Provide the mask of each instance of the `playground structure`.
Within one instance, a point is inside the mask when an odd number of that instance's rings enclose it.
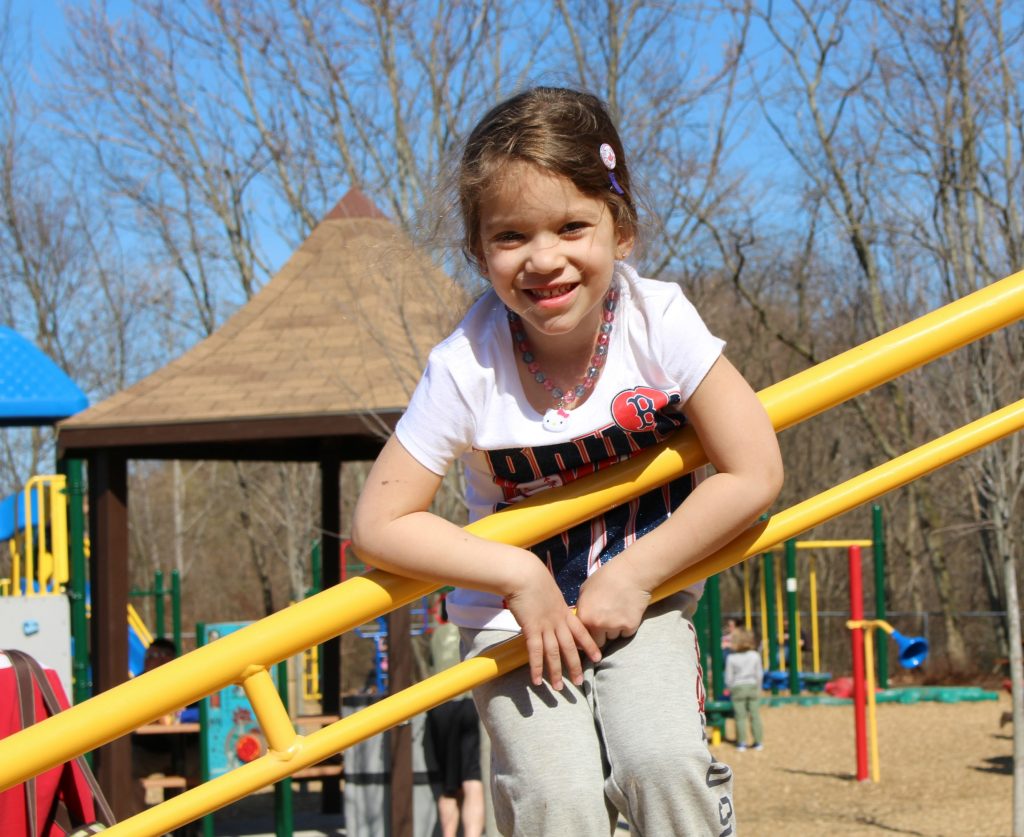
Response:
[[[10,559],[10,576],[0,579],[0,610],[15,611],[24,618],[17,642],[25,649],[45,643],[45,650],[34,652],[48,660],[68,660],[68,668],[59,672],[66,691],[70,695],[72,681],[70,663],[71,645],[88,648],[88,635],[73,631],[68,614],[68,584],[71,578],[69,555],[73,539],[69,537],[67,476],[61,474],[32,476],[22,490],[0,502],[0,543],[6,543]],[[165,636],[165,598],[170,597],[172,604],[173,639],[177,649],[181,647],[180,581],[178,572],[173,572],[171,588],[164,588],[162,571],[155,571],[153,589],[131,591],[133,596],[153,599],[156,618],[156,636]],[[129,639],[129,674],[135,677],[143,672],[143,655],[155,636],[130,602],[127,609],[127,628]],[[84,596],[86,619],[90,611],[87,586]],[[88,555],[88,541],[76,544]],[[9,612],[6,625],[15,622]],[[5,635],[4,641],[10,643],[11,638]],[[84,685],[76,682],[77,691]]]
[[[0,785],[6,787],[124,734],[147,720],[232,683],[240,683],[252,703],[269,748],[265,756],[114,827],[113,834],[157,834],[172,829],[325,758],[525,662],[525,645],[518,639],[424,681],[310,735],[298,737],[274,689],[268,666],[429,593],[434,586],[373,570],[319,594],[5,740],[0,743]],[[1024,316],[1024,274],[1019,273],[763,391],[760,397],[779,431]],[[656,600],[778,544],[1024,427],[1024,401],[1018,401],[771,517],[655,591]],[[510,508],[467,527],[480,536],[518,545],[532,544],[705,462],[693,433],[683,432],[664,447],[610,470]]]
[[[832,676],[821,668],[818,592],[815,552],[827,549],[844,548],[850,550],[871,547],[873,552],[875,600],[875,618],[886,618],[885,591],[885,546],[881,507],[875,504],[872,508],[874,536],[873,540],[787,540],[783,546],[784,572],[779,567],[780,560],[773,550],[756,557],[760,561],[759,608],[759,631],[754,631],[754,611],[752,604],[750,559],[741,565],[743,581],[743,626],[762,637],[761,650],[763,667],[765,672],[764,687],[776,694],[784,687],[794,696],[804,691],[819,693]],[[706,692],[714,696],[714,701],[723,701],[724,652],[722,648],[720,579],[712,576],[707,581],[706,589],[694,620],[703,648]],[[808,608],[810,625],[811,671],[803,671],[801,608],[798,598],[801,590],[797,568],[797,552],[803,550],[812,552],[808,563]],[[888,654],[884,639],[879,636],[876,648],[879,665],[879,681],[883,689],[888,687]]]
[[[899,650],[898,657],[902,665],[907,668],[914,668],[922,664],[928,653],[928,643],[921,637],[906,638],[883,619],[867,620],[860,618],[847,620],[854,649],[854,671],[855,691],[854,696],[857,767],[856,779],[861,782],[868,778],[867,768],[868,740],[870,734],[871,777],[874,782],[880,782],[879,754],[876,713],[876,685],[874,651],[874,641],[877,629],[895,641]]]

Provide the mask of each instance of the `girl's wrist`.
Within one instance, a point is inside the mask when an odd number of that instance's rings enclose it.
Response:
[[[509,552],[499,556],[499,564],[500,576],[496,579],[497,586],[494,592],[505,597],[509,597],[517,594],[526,587],[531,587],[537,584],[539,580],[551,579],[550,573],[547,568],[536,555],[526,549],[515,547],[509,547]]]

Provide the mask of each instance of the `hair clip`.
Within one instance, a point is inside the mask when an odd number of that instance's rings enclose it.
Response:
[[[614,170],[616,166],[616,156],[613,148],[607,143],[603,143],[599,149],[600,158],[609,172],[609,176],[612,188],[620,195],[625,195],[617,180],[614,174]]]

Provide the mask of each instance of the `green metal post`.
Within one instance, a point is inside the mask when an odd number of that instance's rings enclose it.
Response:
[[[716,574],[707,579],[705,593],[708,604],[708,641],[711,664],[713,695],[716,700],[724,700],[724,664],[721,643],[721,611],[719,578]]]
[[[322,550],[321,541],[317,540],[312,546],[311,555],[311,565],[312,585],[310,589],[307,593],[307,597],[313,595],[322,591]]]
[[[73,643],[73,701],[77,704],[89,698],[93,692],[89,671],[89,638],[86,591],[87,573],[85,550],[85,532],[83,462],[79,459],[65,460],[69,506],[70,585],[68,592],[71,609],[71,623]]]
[[[796,572],[796,542],[793,538],[785,542],[785,552],[786,580],[785,584],[786,598],[786,617],[789,628],[788,635],[788,649],[789,663],[788,668],[790,692],[794,695],[800,694],[800,683],[798,662],[800,654],[799,637],[797,630],[798,584]]]
[[[762,554],[762,563],[763,581],[765,592],[765,603],[767,618],[768,665],[769,670],[777,670],[779,661],[778,632],[778,616],[775,603],[775,585],[774,556],[772,552]],[[772,693],[777,694],[778,688],[773,686]]]
[[[276,837],[293,837],[293,807],[291,778],[287,777],[275,784],[275,811]],[[286,712],[289,708],[288,687],[288,659],[277,664],[276,669],[278,691]]]
[[[178,570],[173,570],[171,574],[172,632],[176,650],[178,654],[183,653],[182,642],[181,599],[181,587],[180,574]]]
[[[875,596],[875,619],[886,620],[885,571],[885,540],[882,511],[878,504],[872,506],[873,552]],[[888,645],[888,636],[884,631],[876,630],[875,635],[879,688],[885,689],[889,688]]]
[[[200,720],[200,771],[201,781],[205,783],[210,780],[210,756],[207,732],[209,728],[209,705],[210,697],[206,696],[200,702],[199,712]],[[213,813],[203,816],[201,820],[203,837],[215,837],[215,822]],[[196,623],[196,644],[197,648],[205,645],[205,623]]]
[[[154,585],[153,592],[155,611],[155,636],[162,638],[166,636],[165,615],[165,604],[164,600],[165,592],[163,571],[158,569],[154,573]]]

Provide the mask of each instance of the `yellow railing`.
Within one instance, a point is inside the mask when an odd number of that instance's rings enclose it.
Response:
[[[69,577],[66,487],[66,477],[62,475],[35,475],[27,481],[22,492],[21,507],[24,511],[25,525],[22,535],[14,537],[9,542],[11,566],[11,578],[0,583],[5,595],[33,596],[61,593]],[[31,521],[34,508],[36,521]]]
[[[275,690],[268,685],[269,666],[429,593],[434,585],[373,570],[312,597],[0,742],[0,788],[9,787],[228,685],[238,683],[247,691],[270,748],[265,756],[115,826],[111,835],[148,835],[166,832],[328,757],[525,662],[525,648],[518,638],[305,737],[296,734]],[[1024,271],[1010,277],[760,392],[760,397],[779,431],[1024,317]],[[790,539],[847,510],[870,501],[976,449],[1024,427],[1024,401],[1019,401],[780,513],[744,533],[731,544],[658,588],[658,599]],[[531,545],[706,462],[693,433],[685,430],[666,445],[606,471],[519,504],[466,527],[481,537],[513,544]]]

